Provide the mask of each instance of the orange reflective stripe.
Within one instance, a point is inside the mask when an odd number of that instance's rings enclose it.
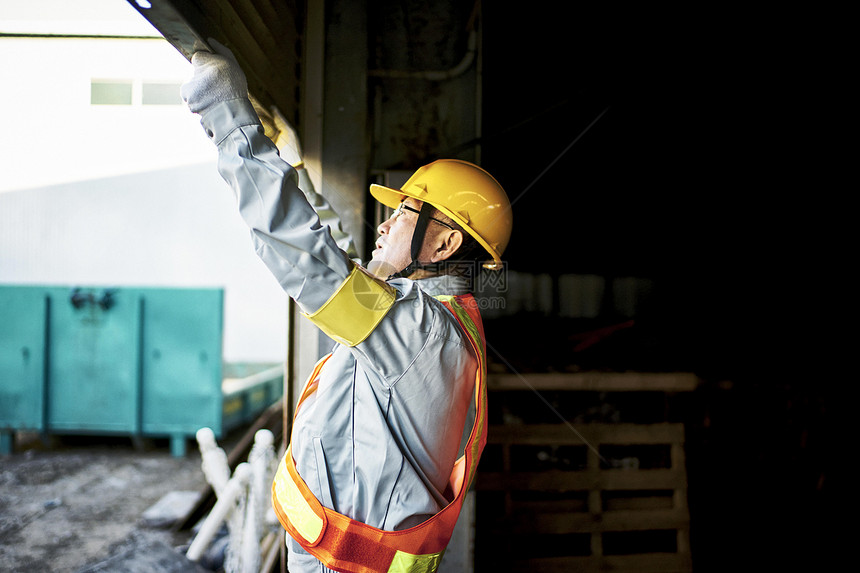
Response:
[[[461,297],[445,296],[435,297],[454,313],[462,327],[466,330],[471,340],[478,340],[482,343],[475,346],[480,360],[484,361],[484,336],[482,324],[476,303],[473,297],[466,299]]]
[[[477,303],[472,295],[465,297],[438,297],[454,314],[465,331],[469,334],[469,338],[481,363],[480,370],[483,383],[483,375],[486,371],[485,342],[483,327]],[[472,456],[475,460],[479,459],[481,453],[486,443],[486,416],[480,414],[487,412],[487,395],[482,383],[481,388],[476,385],[475,395],[476,401],[476,413],[475,422],[466,449],[471,451]],[[466,483],[471,484],[477,469],[477,462],[470,465]]]
[[[432,573],[436,570],[456,524],[465,495],[474,477],[479,459],[486,441],[486,411],[487,403],[485,383],[486,366],[483,329],[477,305],[473,297],[468,295],[463,297],[439,297],[440,301],[452,312],[465,332],[479,360],[475,381],[476,411],[475,420],[464,453],[452,469],[448,484],[454,497],[447,506],[425,521],[411,528],[398,531],[385,531],[357,521],[321,505],[298,473],[290,448],[286,453],[277,471],[273,485],[273,504],[279,520],[290,535],[307,551],[331,569],[347,573]],[[320,373],[330,354],[318,362],[306,384],[296,409],[317,390]]]
[[[289,448],[277,472],[285,472],[292,474],[293,479],[282,479],[273,481],[273,491],[274,507],[279,516],[291,516],[289,523],[302,538],[310,545],[315,545],[320,541],[326,528],[326,517],[321,506],[314,496],[308,497],[306,487],[302,488],[298,485],[301,479],[285,461],[288,457],[292,459]]]
[[[296,408],[297,409],[305,399],[316,391],[319,383],[319,375],[325,363],[331,356],[331,352],[321,358],[315,365],[313,370],[306,383]]]
[[[273,506],[280,522],[295,539],[298,534],[306,543],[315,544],[319,542],[326,527],[326,517],[321,505],[304,483],[295,468],[291,453],[291,447],[288,447],[284,457],[280,462],[272,488]],[[295,410],[296,415],[304,401],[318,389],[320,371],[331,356],[330,352],[317,362],[305,385]]]

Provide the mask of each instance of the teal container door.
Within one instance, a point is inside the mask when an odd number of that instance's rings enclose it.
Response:
[[[194,436],[201,427],[210,427],[219,437],[222,431],[221,419],[222,401],[222,362],[223,294],[222,289],[149,289],[143,295],[143,369],[142,432],[147,435]]]
[[[51,431],[139,433],[139,420],[137,415],[139,400],[140,295],[134,290],[108,290],[93,288],[80,289],[53,289],[50,316],[50,325],[48,425]]]
[[[48,296],[44,290],[27,287],[3,286],[0,290],[0,374],[0,430],[44,430],[45,356]]]

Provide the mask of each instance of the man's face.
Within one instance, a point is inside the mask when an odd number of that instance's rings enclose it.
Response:
[[[417,220],[418,215],[404,209],[400,214],[397,210],[389,219],[382,222],[377,228],[379,234],[367,269],[376,276],[383,279],[405,268],[411,261],[411,244],[412,236]],[[421,208],[421,202],[408,198],[403,202],[407,206],[417,209]]]
[[[416,212],[406,209],[395,211],[391,217],[379,225],[377,229],[379,235],[367,269],[376,276],[384,279],[394,273],[401,271],[411,263],[411,240],[419,216]],[[430,221],[425,233],[424,243],[419,257],[420,261],[431,261],[436,258],[434,254],[435,249],[433,245],[447,229],[442,226]],[[420,211],[423,202],[410,198],[405,198],[404,205],[408,208]]]

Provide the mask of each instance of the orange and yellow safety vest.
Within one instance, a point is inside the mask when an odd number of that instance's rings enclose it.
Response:
[[[280,522],[289,534],[309,553],[333,570],[345,573],[432,573],[436,570],[455,527],[465,496],[474,478],[478,463],[486,441],[487,398],[485,384],[486,365],[484,332],[477,303],[471,295],[437,297],[454,315],[465,332],[479,360],[475,383],[475,420],[463,454],[456,462],[450,476],[446,498],[453,500],[435,515],[418,525],[404,530],[386,531],[361,523],[322,505],[299,475],[289,447],[279,466],[273,484],[273,505]],[[307,382],[296,409],[297,413],[305,399],[317,390],[320,373],[329,355],[318,362]]]

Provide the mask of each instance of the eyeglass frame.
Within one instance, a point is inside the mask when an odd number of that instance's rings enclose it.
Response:
[[[401,202],[398,207],[394,210],[393,215],[395,218],[403,213],[403,209],[420,215],[420,210],[407,206],[405,202]],[[442,225],[451,230],[457,230],[452,226],[445,222],[433,217],[429,217],[429,219]]]

